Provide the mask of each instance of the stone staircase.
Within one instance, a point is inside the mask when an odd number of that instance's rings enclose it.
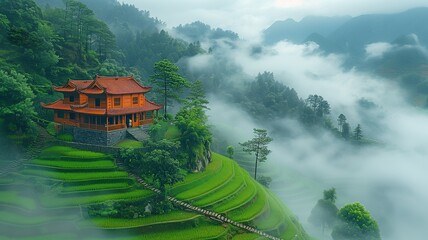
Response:
[[[149,126],[141,126],[143,127],[132,128],[128,128],[127,130],[128,136],[129,136],[134,139],[138,141],[142,141],[145,140],[149,138],[149,136],[148,132]]]

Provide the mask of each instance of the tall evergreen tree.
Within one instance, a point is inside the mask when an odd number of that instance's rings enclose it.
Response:
[[[343,126],[346,122],[346,120],[347,120],[345,115],[344,114],[340,114],[338,117],[337,121],[338,123],[340,133],[341,132],[343,131]]]
[[[167,108],[168,104],[173,100],[180,102],[181,99],[180,96],[184,88],[189,86],[188,80],[181,76],[178,72],[178,67],[169,60],[165,59],[155,63],[154,70],[154,74],[149,78],[156,87],[155,91],[163,96],[164,113],[164,117],[166,118],[167,112]]]
[[[357,141],[361,141],[363,136],[362,133],[361,125],[359,123],[355,129],[354,128],[353,139]]]
[[[342,130],[341,134],[343,138],[347,140],[348,138],[349,140],[350,134],[350,127],[349,123],[345,122],[342,126]]]
[[[207,106],[209,102],[206,98],[205,93],[205,92],[202,81],[197,80],[190,84],[190,91],[189,95],[186,99],[185,103],[186,105],[190,105],[193,107],[199,107],[205,109],[209,109]]]
[[[267,147],[267,145],[273,140],[267,134],[267,130],[263,129],[259,129],[253,128],[254,138],[243,143],[238,143],[243,147],[243,151],[246,152],[250,154],[254,153],[255,155],[255,166],[254,179],[257,179],[257,172],[258,162],[263,162],[267,160],[267,155],[271,152]]]

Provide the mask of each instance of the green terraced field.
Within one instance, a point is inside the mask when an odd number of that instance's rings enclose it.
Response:
[[[228,212],[228,217],[229,217],[233,220],[239,222],[248,222],[252,220],[256,217],[263,213],[265,210],[269,210],[268,208],[269,206],[267,200],[266,192],[259,185],[257,189],[257,194],[253,199],[253,200],[246,205]]]
[[[212,208],[214,211],[223,213],[226,212],[231,211],[244,205],[251,201],[255,196],[257,194],[257,190],[255,186],[255,183],[248,174],[249,173],[245,172],[242,174],[244,175],[245,187],[235,196],[224,201],[220,204],[217,204]],[[241,170],[244,171],[246,170]]]
[[[101,183],[95,184],[79,185],[73,186],[63,187],[62,192],[66,192],[65,193],[69,192],[73,192],[92,191],[104,190],[113,189],[123,189],[131,187],[127,182],[117,182],[115,183]]]
[[[234,175],[234,164],[230,161],[224,161],[223,166],[219,172],[208,177],[204,178],[204,184],[199,184],[188,190],[180,193],[176,195],[176,198],[184,200],[191,200],[195,198],[199,198],[204,195],[212,191],[213,191],[227,183]]]
[[[257,234],[251,233],[245,233],[243,234],[236,235],[231,239],[234,240],[255,240],[260,238],[261,237]]]
[[[224,214],[233,220],[255,226],[260,229],[265,230],[276,236],[286,236],[286,239],[308,239],[305,232],[297,221],[293,217],[294,221],[288,216],[293,216],[273,194],[258,183],[254,181],[247,172],[238,166],[236,162],[218,154],[213,153],[213,163],[216,166],[210,168],[203,174],[188,175],[183,183],[175,185],[172,189],[181,189],[181,193],[176,194],[177,198],[183,199],[192,203],[198,206],[206,206],[210,209]],[[244,239],[249,236],[252,240],[255,236],[250,234],[238,237],[238,239]]]
[[[80,215],[60,215],[56,216],[38,215],[26,215],[11,211],[6,211],[5,209],[1,209],[0,212],[0,222],[17,225],[37,225],[50,222],[50,221],[61,220],[77,220],[79,216]]]
[[[150,197],[154,194],[151,191],[147,190],[136,189],[136,190],[129,191],[121,193],[109,193],[97,194],[97,192],[92,192],[94,195],[87,196],[59,197],[46,196],[41,198],[43,200],[42,205],[47,208],[52,207],[65,207],[83,205],[116,200],[128,200],[126,201],[134,200],[136,201],[142,199]]]
[[[198,200],[194,201],[194,205],[198,206],[203,207],[209,206],[222,201],[234,195],[241,190],[241,189],[246,187],[246,184],[243,178],[242,170],[239,168],[234,167],[234,177],[228,182],[226,186],[221,188],[220,190],[211,192],[209,195],[203,196]]]
[[[0,191],[0,204],[5,205],[9,205],[22,208],[24,209],[31,210],[36,209],[36,201],[32,198],[28,197],[17,191],[10,191],[2,190],[4,191]]]
[[[57,172],[53,170],[31,169],[25,169],[21,171],[25,175],[36,176],[55,179],[58,180],[68,181],[87,180],[101,179],[105,178],[107,179],[128,177],[128,173],[123,171],[117,171],[83,172],[85,171],[79,172]]]
[[[17,174],[12,175],[13,181],[0,177],[0,201],[0,205],[6,206],[8,210],[0,210],[0,239],[107,239],[227,239],[232,233],[234,239],[264,239],[257,235],[240,231],[236,232],[236,228],[226,224],[224,225],[193,212],[178,210],[165,214],[133,219],[107,218],[85,218],[81,206],[109,201],[120,201],[133,202],[151,198],[154,193],[139,186],[129,176],[127,172],[118,170],[113,158],[106,154],[79,150],[67,147],[55,146],[43,150],[39,157],[31,161]],[[254,226],[286,239],[309,239],[295,218],[272,193],[253,180],[251,176],[234,161],[221,155],[213,153],[212,161],[204,172],[187,174],[184,180],[172,186],[167,187],[169,194],[192,204],[224,214],[234,220]],[[2,235],[3,224],[13,224],[22,226],[37,225],[36,234],[30,234],[28,229],[22,232],[22,237]],[[55,224],[67,227],[67,231],[62,234],[55,231]],[[22,186],[29,189],[38,189],[31,192],[10,190]],[[67,209],[73,209],[74,213],[60,214]],[[79,235],[79,231],[85,231],[85,236]],[[50,211],[59,211],[55,215]],[[70,225],[71,220],[77,223]],[[45,213],[49,208],[50,214]],[[112,231],[118,232],[110,235]]]
[[[141,240],[139,239],[147,240],[179,240],[190,239],[194,240],[199,239],[226,239],[225,236],[230,229],[229,228],[217,225],[205,225],[191,228],[179,229],[169,229],[165,231],[153,233],[147,233],[134,236],[130,237],[121,237],[117,239],[124,240]]]
[[[100,168],[105,169],[112,168],[116,168],[115,164],[110,160],[87,161],[76,161],[70,160],[66,161],[62,160],[48,160],[36,159],[29,162],[31,165],[35,165],[42,166],[58,168],[73,169],[98,169]]]
[[[183,222],[195,219],[196,218],[201,217],[201,215],[189,212],[175,211],[170,213],[162,215],[157,215],[149,216],[144,218],[130,219],[125,219],[103,218],[96,218],[92,219],[88,222],[84,222],[79,225],[82,227],[94,227],[94,225],[101,228],[132,228],[146,226],[161,224],[170,223]]]

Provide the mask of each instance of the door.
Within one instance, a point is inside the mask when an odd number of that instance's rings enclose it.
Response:
[[[128,114],[127,116],[126,114],[126,126],[129,128],[133,127],[132,126],[132,114]]]

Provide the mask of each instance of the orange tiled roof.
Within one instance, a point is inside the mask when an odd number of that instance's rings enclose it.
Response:
[[[79,90],[84,89],[90,86],[94,81],[95,80],[69,80],[69,84],[70,83],[76,87],[78,91]]]
[[[109,94],[113,94],[115,95],[122,94],[126,94],[145,93],[150,91],[152,87],[147,87],[143,86],[134,79],[133,76],[119,77],[96,76],[96,80],[69,80],[64,86],[60,87],[54,87],[55,90],[59,92],[70,92],[79,91],[86,94],[101,94],[105,92]]]
[[[107,115],[116,115],[129,114],[143,112],[149,111],[158,110],[162,108],[162,106],[154,103],[150,101],[146,100],[144,106],[131,107],[127,108],[119,108],[107,109]]]
[[[92,94],[96,95],[104,93],[104,90],[96,88],[96,89],[94,88],[92,89],[85,89],[80,91],[83,93],[88,94]]]
[[[58,87],[54,86],[53,89],[59,92],[75,92],[73,91],[84,89],[91,85],[94,81],[95,80],[69,80],[67,83],[62,86]]]
[[[121,77],[113,77],[97,76],[95,80],[99,85],[105,89],[108,94],[125,94],[144,93],[148,92],[152,89],[149,87],[145,87],[143,86],[134,79],[133,76]]]
[[[71,108],[69,104],[65,104],[63,103],[63,99],[61,99],[49,104],[41,103],[41,106],[48,109],[65,110],[71,110]]]

